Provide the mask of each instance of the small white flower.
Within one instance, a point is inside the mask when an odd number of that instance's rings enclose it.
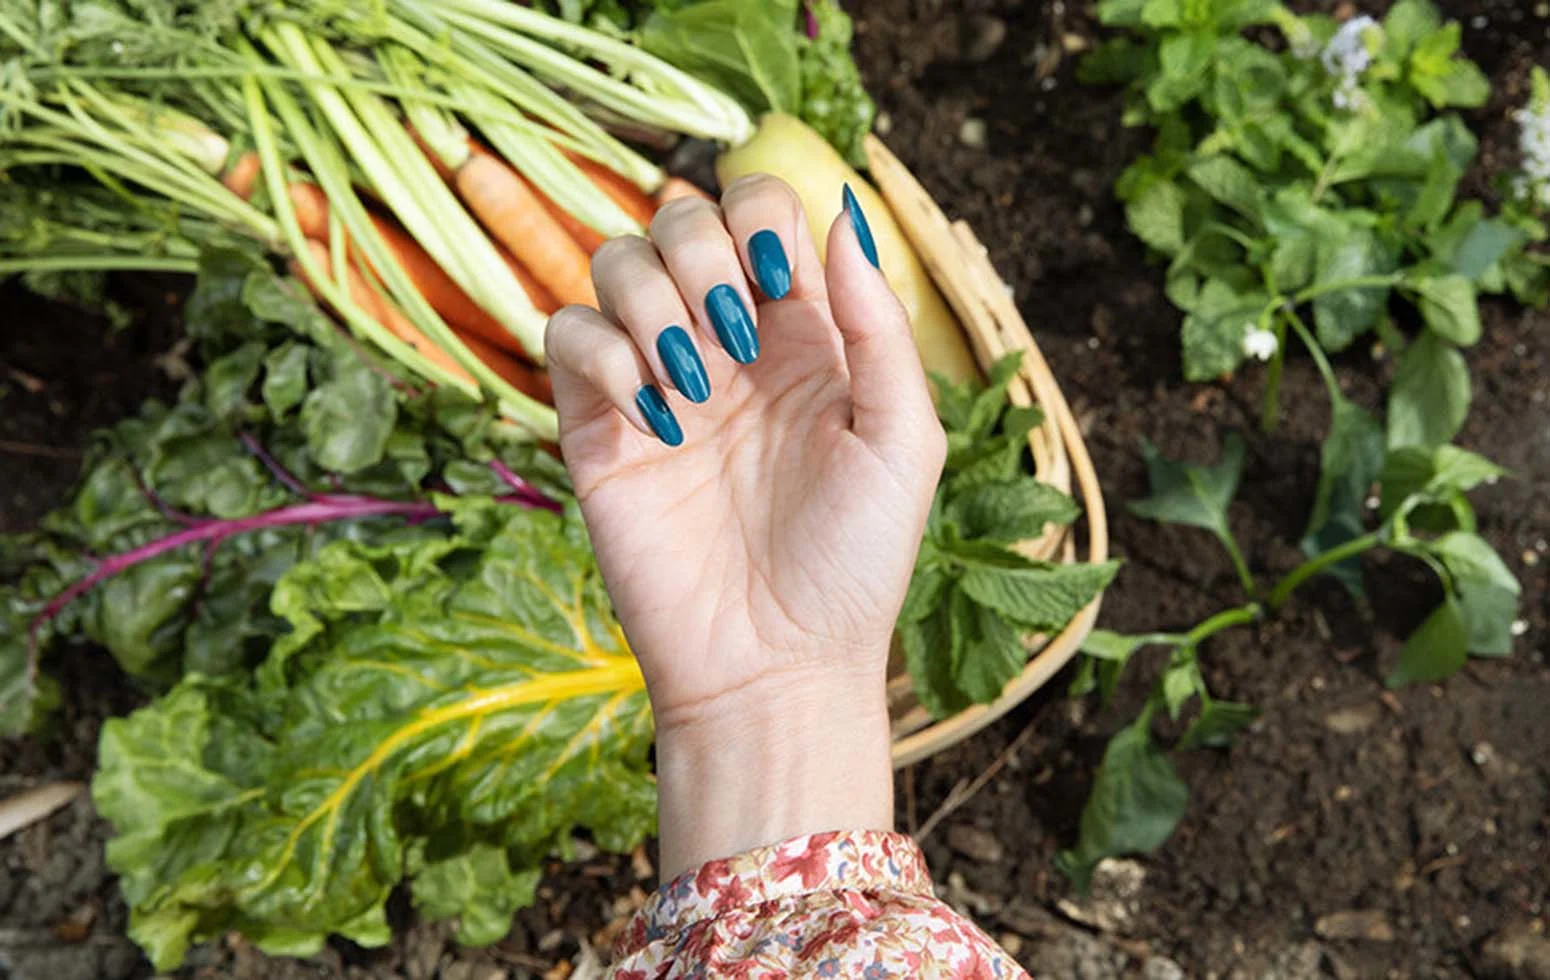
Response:
[[[1536,101],[1514,115],[1520,127],[1519,147],[1522,154],[1522,173],[1514,180],[1514,190],[1519,198],[1542,208],[1550,206],[1550,104],[1542,104]]]
[[[1249,357],[1264,361],[1269,361],[1276,355],[1279,349],[1279,342],[1275,333],[1252,325],[1245,334],[1242,343],[1244,354]]]
[[[1529,629],[1529,625],[1525,619],[1517,619],[1511,624],[1510,631],[1512,636],[1516,637],[1520,637],[1526,634]]]
[[[1359,87],[1360,76],[1371,66],[1372,54],[1366,41],[1369,30],[1382,30],[1372,17],[1363,15],[1349,19],[1333,36],[1321,53],[1321,61],[1326,71],[1339,80],[1333,98],[1334,105],[1341,110],[1353,110],[1365,105],[1365,98]]]

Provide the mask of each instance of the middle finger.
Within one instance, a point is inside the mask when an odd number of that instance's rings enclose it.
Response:
[[[679,289],[693,310],[699,323],[714,335],[728,355],[740,364],[752,364],[760,354],[756,306],[739,254],[718,206],[701,199],[691,198],[673,202],[661,209],[651,223],[650,234]]]

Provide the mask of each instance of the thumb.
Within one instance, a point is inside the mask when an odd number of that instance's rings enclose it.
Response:
[[[943,438],[907,313],[880,270],[876,243],[859,200],[847,184],[844,194],[843,210],[829,233],[826,272],[831,313],[842,337],[851,381],[855,433],[887,459],[908,462],[923,458],[922,452],[940,444]]]

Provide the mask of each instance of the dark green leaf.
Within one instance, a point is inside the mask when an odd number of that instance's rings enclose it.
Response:
[[[1313,287],[1331,289],[1314,299],[1315,324],[1320,344],[1328,351],[1340,352],[1373,327],[1384,311],[1390,290],[1385,286],[1343,287],[1345,283],[1387,275],[1396,269],[1394,253],[1370,231],[1355,229],[1337,239],[1326,240],[1320,248],[1318,270]]]
[[[311,454],[326,471],[347,475],[357,473],[379,462],[384,456],[397,416],[397,408],[392,390],[387,381],[346,351],[334,357],[332,379],[312,390],[302,406],[301,420]]]
[[[1524,232],[1498,219],[1488,219],[1473,224],[1452,253],[1450,259],[1453,271],[1477,283],[1510,253],[1523,245],[1529,238]]]
[[[1409,684],[1436,681],[1450,676],[1463,666],[1468,657],[1469,631],[1458,601],[1450,595],[1416,630],[1407,640],[1398,663],[1385,682],[1391,689]]]
[[[1201,748],[1224,748],[1230,746],[1237,734],[1248,727],[1257,719],[1259,712],[1250,705],[1214,700],[1205,700],[1200,713],[1186,730],[1177,746],[1181,750]]]
[[[1072,498],[1049,485],[1028,479],[986,484],[968,489],[952,500],[948,508],[949,516],[957,522],[964,536],[1005,544],[1010,544],[1040,538],[1048,525],[1068,525],[1082,513]]]
[[[965,630],[965,644],[954,670],[954,683],[973,702],[982,704],[994,702],[1008,685],[1022,670],[1028,659],[1028,652],[1021,632],[990,608],[972,605],[961,593],[957,597],[964,604],[959,614]]]
[[[1459,494],[1466,493],[1482,483],[1494,482],[1508,472],[1480,455],[1449,445],[1433,449],[1417,446],[1392,449],[1387,455],[1381,477],[1382,489],[1381,515],[1387,520],[1408,498],[1417,497],[1422,503],[1445,504]]]
[[[278,421],[302,403],[306,396],[308,385],[308,366],[310,359],[310,347],[292,342],[288,342],[272,350],[265,359],[262,397],[273,418]]]
[[[945,602],[923,620],[901,626],[899,634],[913,688],[918,701],[936,719],[946,718],[971,706],[972,702],[957,685],[955,675],[957,662],[962,658],[965,639],[961,623],[957,622],[950,607]]]
[[[1182,327],[1183,357],[1186,379],[1193,381],[1210,381],[1235,371],[1245,358],[1243,344],[1246,334],[1254,327],[1266,304],[1266,297],[1259,293],[1240,294],[1222,280],[1212,279],[1205,283]]]
[[[1176,720],[1182,707],[1191,698],[1204,691],[1204,683],[1199,672],[1195,650],[1191,647],[1181,647],[1175,650],[1169,666],[1162,677],[1161,688],[1163,702],[1170,718]]]
[[[1424,277],[1408,284],[1418,295],[1420,309],[1428,327],[1438,335],[1459,346],[1469,346],[1479,341],[1481,329],[1476,292],[1469,279],[1460,274],[1440,277]]]
[[[1131,230],[1148,245],[1167,254],[1174,254],[1184,247],[1184,210],[1186,195],[1176,183],[1157,179],[1129,201],[1126,208],[1127,218]]]
[[[1253,221],[1259,220],[1262,203],[1261,182],[1252,172],[1232,158],[1224,155],[1218,155],[1201,159],[1191,164],[1187,171],[1188,176],[1214,199]]]
[[[1062,628],[1105,589],[1118,571],[1118,562],[1095,565],[1073,565],[1034,563],[1022,568],[996,568],[985,566],[972,566],[966,569],[961,580],[961,589],[979,604],[992,608],[1026,630],[1050,631]]]
[[[1303,545],[1305,552],[1313,557],[1353,540],[1364,532],[1363,517],[1368,494],[1381,473],[1385,457],[1384,429],[1366,411],[1343,397],[1338,397],[1333,404],[1331,428],[1321,448],[1320,478]],[[1362,593],[1360,559],[1350,559],[1331,568],[1329,572],[1357,596]]]
[[[1059,853],[1056,865],[1084,892],[1090,882],[1092,871],[1103,858],[1132,853],[1145,853],[1160,847],[1171,835],[1188,806],[1188,788],[1149,735],[1149,713],[1111,738],[1081,817],[1081,836],[1076,848]]]
[[[1465,360],[1452,345],[1428,329],[1400,355],[1390,396],[1388,416],[1388,443],[1390,447],[1420,446],[1429,447],[1446,444],[1457,434],[1468,414],[1471,400],[1470,378]]]
[[[917,623],[942,607],[952,578],[946,570],[935,564],[922,563],[917,569],[911,581],[900,616],[901,624]]]
[[[717,85],[754,111],[800,112],[803,78],[798,58],[798,34],[793,28],[798,10],[795,0],[772,0],[752,5],[738,0],[705,0],[676,10],[657,9],[638,34],[643,48],[681,69]]]
[[[1164,458],[1149,441],[1143,440],[1142,451],[1147,466],[1152,496],[1126,505],[1136,516],[1164,523],[1179,524],[1207,529],[1219,535],[1230,535],[1227,516],[1230,503],[1236,493],[1244,461],[1245,445],[1241,437],[1232,432],[1225,440],[1220,460],[1212,466],[1196,466]]]
[[[1451,577],[1468,633],[1470,653],[1489,656],[1509,656],[1513,646],[1512,623],[1516,617],[1521,586],[1507,565],[1486,541],[1474,533],[1451,532],[1427,544],[1427,550],[1441,560]]]

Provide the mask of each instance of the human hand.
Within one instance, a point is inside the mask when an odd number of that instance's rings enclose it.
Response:
[[[871,240],[858,204],[851,200],[830,231],[827,270],[820,264],[796,193],[774,177],[755,177],[730,186],[720,206],[689,199],[663,208],[644,237],[610,241],[593,259],[601,312],[574,306],[555,315],[546,338],[563,450],[610,595],[643,670],[657,720],[665,869],[670,871],[798,833],[892,823],[885,676],[890,643],[945,454],[945,443],[905,314],[871,260]]]

